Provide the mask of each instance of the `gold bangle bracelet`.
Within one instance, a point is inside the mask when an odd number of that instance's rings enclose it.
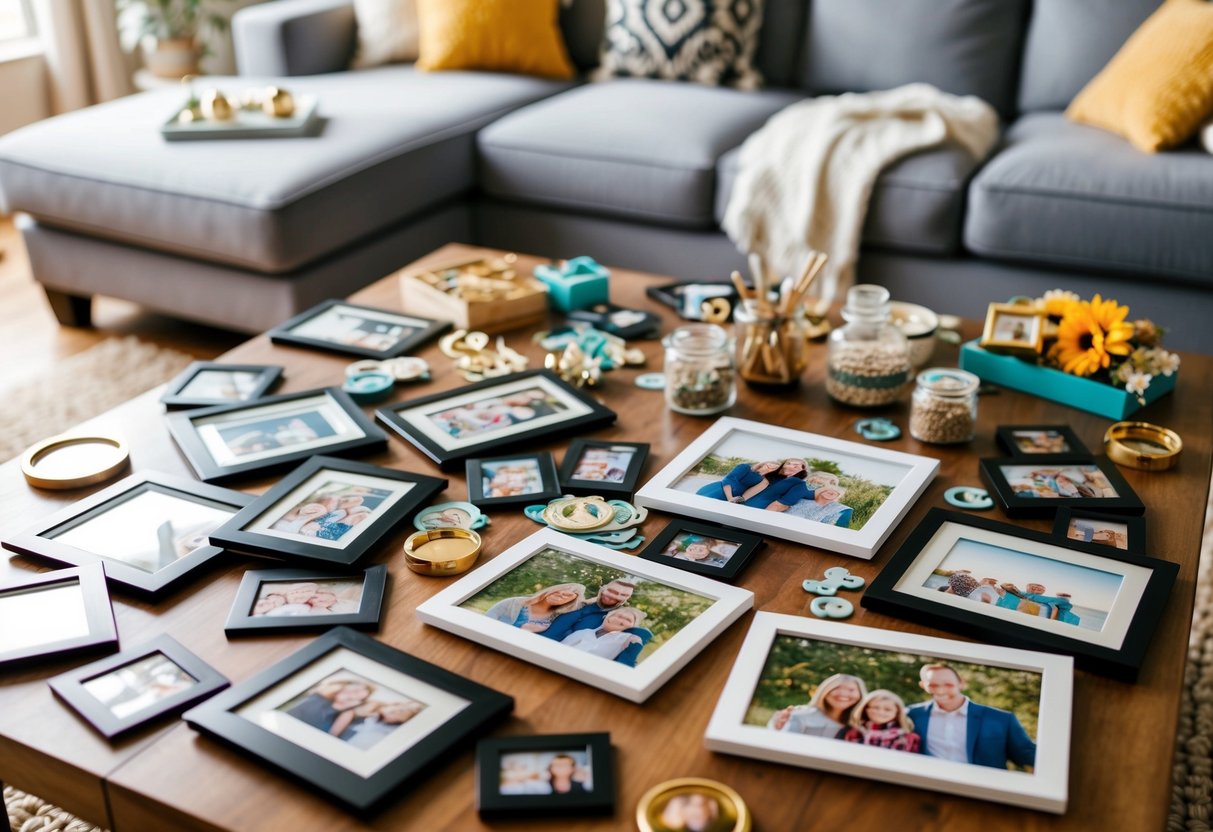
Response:
[[[482,539],[476,531],[456,527],[446,527],[413,533],[404,544],[404,554],[406,565],[415,573],[436,576],[453,575],[465,572],[475,564],[482,547]]]
[[[1167,470],[1176,464],[1183,447],[1181,437],[1172,430],[1144,422],[1123,421],[1111,425],[1105,434],[1104,441],[1105,454],[1117,464],[1149,471]]]
[[[22,455],[20,464],[22,472],[29,483],[38,488],[58,490],[80,488],[101,483],[116,476],[129,466],[129,453],[126,443],[118,437],[66,434],[49,438],[32,446]]]

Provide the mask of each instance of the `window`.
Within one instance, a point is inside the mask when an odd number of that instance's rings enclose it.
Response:
[[[32,0],[0,0],[0,43],[27,38],[35,36],[34,16],[32,6]]]

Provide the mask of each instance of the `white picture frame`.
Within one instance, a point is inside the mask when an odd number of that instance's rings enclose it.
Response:
[[[939,460],[740,418],[724,417],[719,419],[641,487],[634,498],[637,505],[781,538],[864,559],[870,560],[937,474]],[[891,492],[859,529],[846,528],[705,496],[675,487],[717,449],[740,443],[752,437],[755,449],[785,448],[804,458],[827,458],[901,473]]]
[[[425,601],[417,609],[417,616],[423,622],[509,654],[633,702],[643,702],[673,676],[732,623],[752,607],[753,593],[684,571],[631,556],[547,528],[534,533]],[[711,599],[712,605],[683,627],[646,658],[631,667],[493,619],[461,605],[528,560],[549,548],[626,574],[642,581],[651,581]]]
[[[704,743],[709,750],[1003,803],[1062,814],[1067,805],[1073,682],[1073,658],[1066,656],[994,646],[765,612],[757,612],[707,727]],[[943,662],[952,661],[1041,674],[1034,771],[1018,771],[955,761],[831,738],[774,730],[762,725],[744,723],[775,640],[780,635],[890,652],[928,656]]]

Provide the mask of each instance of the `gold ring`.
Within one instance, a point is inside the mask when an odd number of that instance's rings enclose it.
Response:
[[[129,451],[125,442],[118,438],[98,435],[58,435],[39,442],[29,448],[22,456],[20,467],[29,484],[39,488],[57,490],[72,489],[98,484],[114,477],[129,465]],[[47,459],[63,452],[72,446],[81,446],[76,449],[76,459],[64,454],[48,464]]]
[[[1175,465],[1183,447],[1181,437],[1172,430],[1144,422],[1121,421],[1110,426],[1104,436],[1104,447],[1106,455],[1117,464],[1149,471],[1159,471],[1169,469]]]
[[[403,546],[406,565],[415,573],[438,576],[459,574],[469,570],[475,563],[482,548],[482,539],[476,531],[454,527],[444,527],[413,533]]]

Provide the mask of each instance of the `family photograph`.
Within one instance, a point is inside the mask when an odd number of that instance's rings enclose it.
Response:
[[[498,396],[493,396],[453,408],[444,408],[426,415],[428,419],[445,434],[455,439],[471,439],[522,423],[566,411],[567,405],[545,389],[537,386]]]
[[[363,750],[369,749],[423,711],[428,705],[350,671],[342,670],[330,675],[276,709],[313,728]]]
[[[590,756],[586,749],[553,752],[517,752],[503,754],[500,759],[499,780],[499,794],[506,795],[588,794],[593,791],[593,777]]]
[[[277,531],[306,538],[315,538],[332,541],[339,541],[358,526],[373,517],[376,509],[395,492],[390,490],[329,480],[294,504],[271,524],[270,528]]]
[[[1017,497],[1053,499],[1066,498],[1115,498],[1119,496],[1105,474],[1094,464],[1072,464],[1065,466],[1008,465],[1001,466],[1001,472]]]
[[[269,581],[261,583],[250,614],[255,617],[279,617],[341,615],[357,613],[361,606],[363,584],[361,580],[334,580],[304,581],[297,582]]]

